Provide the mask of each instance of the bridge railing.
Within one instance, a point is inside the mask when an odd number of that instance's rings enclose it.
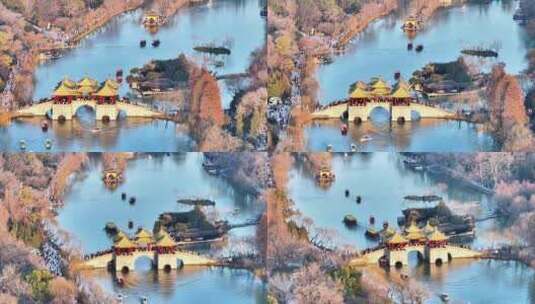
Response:
[[[107,249],[109,250],[98,251],[94,253],[90,254],[84,255],[84,260],[88,260],[102,256],[112,253],[113,253],[113,250],[111,249]]]

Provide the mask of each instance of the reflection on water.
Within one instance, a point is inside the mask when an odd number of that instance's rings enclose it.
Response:
[[[139,303],[139,298],[146,295],[151,303],[265,303],[266,292],[264,284],[249,271],[212,267],[195,267],[191,266],[167,273],[163,271],[139,271],[131,272],[124,276],[126,287],[118,287],[110,278],[110,274],[105,271],[94,271],[88,272],[104,289],[116,293],[122,293],[126,296],[125,303]]]
[[[86,252],[92,252],[110,247],[110,241],[102,229],[107,222],[114,222],[122,229],[128,232],[133,232],[138,225],[152,230],[154,222],[160,213],[168,211],[184,211],[192,208],[175,202],[180,198],[206,198],[216,201],[215,209],[220,217],[232,223],[240,223],[246,220],[257,216],[262,209],[261,205],[253,198],[231,187],[228,183],[221,179],[207,174],[202,167],[202,153],[165,154],[159,153],[142,156],[129,162],[127,169],[124,175],[125,181],[113,191],[104,187],[102,180],[102,171],[100,157],[92,158],[90,166],[85,175],[75,182],[65,199],[65,206],[59,211],[58,220],[60,226],[71,233],[79,241]],[[137,197],[135,205],[131,205],[121,199],[121,192]],[[80,217],[82,213],[88,224],[80,225]],[[129,219],[134,222],[134,229],[127,229]],[[250,230],[231,230],[231,233],[251,232]]]
[[[27,118],[13,121],[7,128],[0,127],[0,150],[7,151],[20,151],[20,140],[24,140],[27,145],[26,151],[70,151],[74,152],[81,151],[101,152],[110,151],[138,151],[142,152],[159,151],[163,152],[190,151],[195,150],[196,145],[182,126],[172,122],[142,118],[135,118],[121,119],[107,123],[94,120],[94,115],[89,115],[90,119],[85,119],[84,115],[80,115],[81,119],[75,119],[61,123],[54,121],[49,121],[49,128],[46,133],[41,130],[41,118]],[[48,139],[52,141],[52,146],[50,150],[45,149],[45,143]]]
[[[430,265],[423,263],[415,267],[411,267],[409,271],[394,269],[388,275],[399,275],[400,272],[407,273],[428,288],[430,294],[427,303],[442,303],[438,295],[445,293],[449,295],[451,303],[493,304],[512,303],[535,304],[535,273],[533,269],[523,264],[516,262],[511,262],[484,260],[456,260],[441,266]]]
[[[459,152],[482,151],[496,151],[497,147],[491,135],[478,129],[478,125],[465,122],[437,119],[423,119],[400,124],[396,122],[371,120],[364,122],[359,125],[349,124],[349,132],[345,136],[341,134],[340,127],[344,122],[336,120],[323,121],[309,125],[305,130],[308,141],[308,150],[313,151],[325,151],[328,145],[332,145],[334,151],[350,151],[351,144],[355,144],[358,151],[400,151],[423,152]],[[360,140],[366,135],[371,136],[372,140],[366,141]]]
[[[111,242],[102,229],[107,222],[115,222],[120,229],[132,234],[139,225],[151,229],[159,214],[166,211],[184,211],[192,208],[175,202],[179,198],[208,198],[216,202],[214,214],[233,223],[240,223],[258,216],[263,207],[255,199],[235,190],[225,181],[207,174],[202,167],[202,153],[165,154],[138,155],[136,159],[129,162],[124,175],[125,182],[112,191],[104,187],[102,180],[102,167],[100,155],[91,156],[90,166],[85,175],[76,180],[65,198],[65,206],[59,211],[58,220],[60,227],[71,233],[73,237],[87,253],[109,248]],[[86,276],[95,278],[106,290],[127,295],[126,303],[139,303],[140,296],[147,296],[150,303],[194,303],[200,301],[204,303],[262,303],[265,296],[264,284],[249,271],[220,268],[188,267],[168,273],[151,270],[149,263],[140,258],[136,263],[134,272],[127,274],[125,288],[115,285],[112,275],[105,270],[88,271]],[[230,247],[240,238],[254,236],[255,231],[254,226],[230,230],[226,243],[219,246]],[[136,198],[136,203],[132,205],[120,199],[122,191]],[[134,229],[128,229],[128,220],[134,221]]]
[[[397,217],[402,215],[401,210],[413,206],[417,207],[422,205],[402,199],[407,195],[416,195],[435,194],[443,197],[444,201],[449,204],[461,207],[475,202],[480,203],[479,214],[487,214],[493,210],[494,204],[491,198],[474,191],[462,187],[453,181],[445,179],[441,180],[424,173],[411,171],[405,168],[398,154],[390,153],[359,153],[346,157],[341,154],[334,154],[332,168],[336,176],[334,183],[329,188],[321,188],[317,186],[313,177],[306,172],[302,166],[296,166],[290,173],[289,189],[290,197],[294,200],[296,207],[303,215],[312,219],[317,227],[333,229],[339,233],[339,243],[345,243],[354,245],[361,249],[374,246],[376,243],[367,239],[364,235],[370,215],[375,217],[378,229],[385,220],[397,228]],[[359,225],[356,229],[347,229],[342,221],[345,214],[352,214],[358,219]],[[478,233],[497,229],[497,224],[491,221],[477,223]],[[477,247],[482,246],[485,239],[478,236],[473,244]],[[362,198],[362,203],[357,205],[355,198],[359,194]],[[344,194],[346,189],[350,190],[350,197],[346,198]]]

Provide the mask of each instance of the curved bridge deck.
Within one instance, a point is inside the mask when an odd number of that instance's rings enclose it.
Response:
[[[17,110],[13,116],[45,116],[49,115],[52,119],[56,120],[60,119],[71,120],[79,108],[86,106],[92,108],[96,114],[96,120],[101,120],[105,119],[112,120],[116,120],[120,112],[124,112],[127,117],[137,117],[156,118],[165,116],[165,114],[151,109],[149,107],[138,105],[123,101],[118,101],[112,104],[104,103],[100,104],[95,100],[77,99],[67,104],[58,104],[51,101],[40,102],[28,107]]]
[[[90,269],[107,268],[111,264],[116,271],[133,270],[137,259],[142,257],[150,259],[156,269],[164,269],[168,267],[171,269],[176,269],[180,266],[192,265],[197,266],[214,266],[222,264],[217,260],[203,256],[193,252],[178,250],[174,253],[159,253],[153,250],[136,250],[135,252],[125,255],[119,255],[109,251],[98,255],[94,255],[88,258],[83,261],[83,266]]]
[[[354,121],[358,118],[361,121],[367,121],[374,109],[379,107],[384,109],[390,113],[391,120],[395,121],[402,118],[406,121],[410,121],[412,116],[413,111],[418,113],[421,118],[432,118],[453,119],[457,118],[457,114],[438,107],[412,102],[407,105],[394,105],[390,102],[386,101],[380,101],[368,102],[364,105],[350,105],[348,100],[337,101],[318,110],[312,114],[312,119],[336,119],[347,116],[348,121]]]
[[[378,264],[382,258],[386,258],[390,266],[401,265],[408,265],[408,255],[412,252],[417,252],[422,258],[430,263],[438,263],[447,262],[454,259],[479,258],[484,257],[484,253],[463,247],[452,245],[436,248],[432,248],[425,245],[413,245],[405,247],[403,250],[391,250],[381,247],[368,251],[350,261],[350,265],[361,266],[374,264]]]

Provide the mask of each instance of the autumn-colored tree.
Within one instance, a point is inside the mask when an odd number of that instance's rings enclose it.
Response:
[[[517,79],[513,76],[507,75],[503,64],[499,64],[493,67],[490,81],[487,87],[487,94],[489,103],[490,115],[490,121],[494,129],[499,142],[503,144],[503,149],[507,151],[517,151],[528,150],[534,145],[534,139],[530,131],[527,127],[528,118],[526,112],[524,102],[524,94]]]
[[[197,68],[193,68],[193,70],[190,74],[190,88],[191,92],[190,97],[190,116],[195,123],[202,121],[204,122],[208,122],[217,126],[222,126],[224,122],[224,116],[219,87],[214,76],[204,69]]]
[[[87,155],[83,153],[67,154],[61,161],[50,183],[50,194],[51,198],[55,200],[63,195],[70,180],[69,179],[73,173],[77,172],[82,169],[83,165],[88,161]]]

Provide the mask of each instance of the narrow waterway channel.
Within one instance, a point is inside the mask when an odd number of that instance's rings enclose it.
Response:
[[[400,29],[403,21],[409,12],[404,8],[393,14],[370,24],[349,46],[344,54],[334,57],[332,63],[321,66],[317,72],[320,103],[325,105],[333,101],[346,98],[351,84],[358,80],[367,82],[373,77],[381,77],[393,84],[395,72],[399,72],[404,79],[409,79],[413,72],[432,62],[446,62],[456,60],[464,48],[499,46],[499,58],[484,60],[473,58],[469,60],[486,72],[495,62],[505,62],[508,73],[517,74],[527,67],[525,58],[527,49],[534,41],[529,41],[523,29],[512,18],[517,5],[517,1],[492,1],[488,4],[466,4],[438,10],[425,26],[412,40]],[[443,120],[426,120],[414,121],[401,126],[394,122],[391,127],[384,119],[384,113],[372,113],[372,119],[358,126],[349,125],[349,136],[342,136],[339,130],[341,122],[337,121],[323,124],[309,126],[306,131],[310,151],[324,151],[330,143],[335,151],[348,151],[351,143],[357,144],[361,151],[408,151],[414,152],[435,151],[495,151],[499,149],[496,145],[491,135],[476,125],[469,123],[459,123]],[[408,42],[424,46],[423,52],[407,51]],[[362,142],[361,137],[367,135],[372,137],[372,141]],[[466,105],[450,108],[454,111]],[[480,100],[478,104],[483,104],[485,100]]]
[[[103,229],[107,222],[114,222],[121,230],[133,235],[139,226],[151,230],[159,214],[169,211],[187,211],[192,207],[176,203],[178,198],[207,198],[215,201],[216,205],[211,213],[232,223],[242,223],[259,215],[264,208],[254,198],[235,189],[222,179],[208,175],[202,167],[202,154],[196,153],[170,154],[157,154],[137,155],[135,159],[129,162],[124,174],[125,181],[112,191],[105,187],[102,180],[102,166],[100,155],[92,156],[88,169],[75,180],[65,199],[65,206],[59,210],[58,221],[60,227],[71,234],[75,245],[79,245],[86,254],[109,248],[112,242]],[[265,294],[264,284],[249,271],[214,267],[186,267],[169,273],[151,270],[149,259],[139,258],[133,271],[125,275],[125,286],[118,286],[113,279],[113,275],[105,270],[87,271],[89,278],[95,278],[107,291],[125,294],[127,303],[139,303],[140,296],[147,296],[151,303],[194,302],[201,297],[208,303],[214,303],[216,298],[225,302],[221,303],[262,303],[261,299]],[[244,239],[254,236],[255,232],[254,226],[230,230],[227,240],[213,247],[200,249],[202,253],[224,256]],[[120,198],[123,192],[127,193],[128,197],[135,196],[137,200],[133,206]],[[128,221],[133,221],[134,229],[128,229]]]
[[[379,229],[385,220],[392,226],[398,228],[397,217],[402,215],[402,208],[433,206],[435,204],[409,201],[403,198],[408,195],[439,195],[454,212],[461,214],[472,213],[478,218],[492,213],[496,204],[491,197],[467,188],[454,180],[433,176],[426,173],[409,169],[403,164],[401,155],[393,153],[358,153],[351,156],[336,153],[332,162],[332,169],[337,179],[328,187],[320,187],[299,161],[290,173],[289,194],[299,212],[313,221],[315,228],[326,229],[335,232],[335,241],[337,245],[348,244],[360,249],[374,247],[378,243],[364,237],[370,215],[374,216],[376,221],[375,227]],[[533,303],[535,290],[535,273],[532,269],[518,263],[494,261],[457,261],[440,267],[418,264],[416,255],[410,257],[410,266],[400,270],[427,285],[433,293],[429,303],[437,303],[441,300],[435,294],[448,293],[453,300],[463,300],[455,303],[503,303],[507,298],[509,303]],[[473,248],[489,248],[507,242],[506,238],[497,237],[503,230],[501,223],[495,219],[476,223],[476,237],[472,244]],[[347,213],[357,217],[358,227],[351,229],[345,226],[343,219]],[[314,229],[309,232],[312,237],[321,231]],[[496,284],[507,288],[493,289],[491,284]],[[355,199],[357,195],[361,195],[362,201],[359,205]],[[345,189],[350,190],[350,197],[345,196]],[[490,275],[494,271],[500,275]]]

